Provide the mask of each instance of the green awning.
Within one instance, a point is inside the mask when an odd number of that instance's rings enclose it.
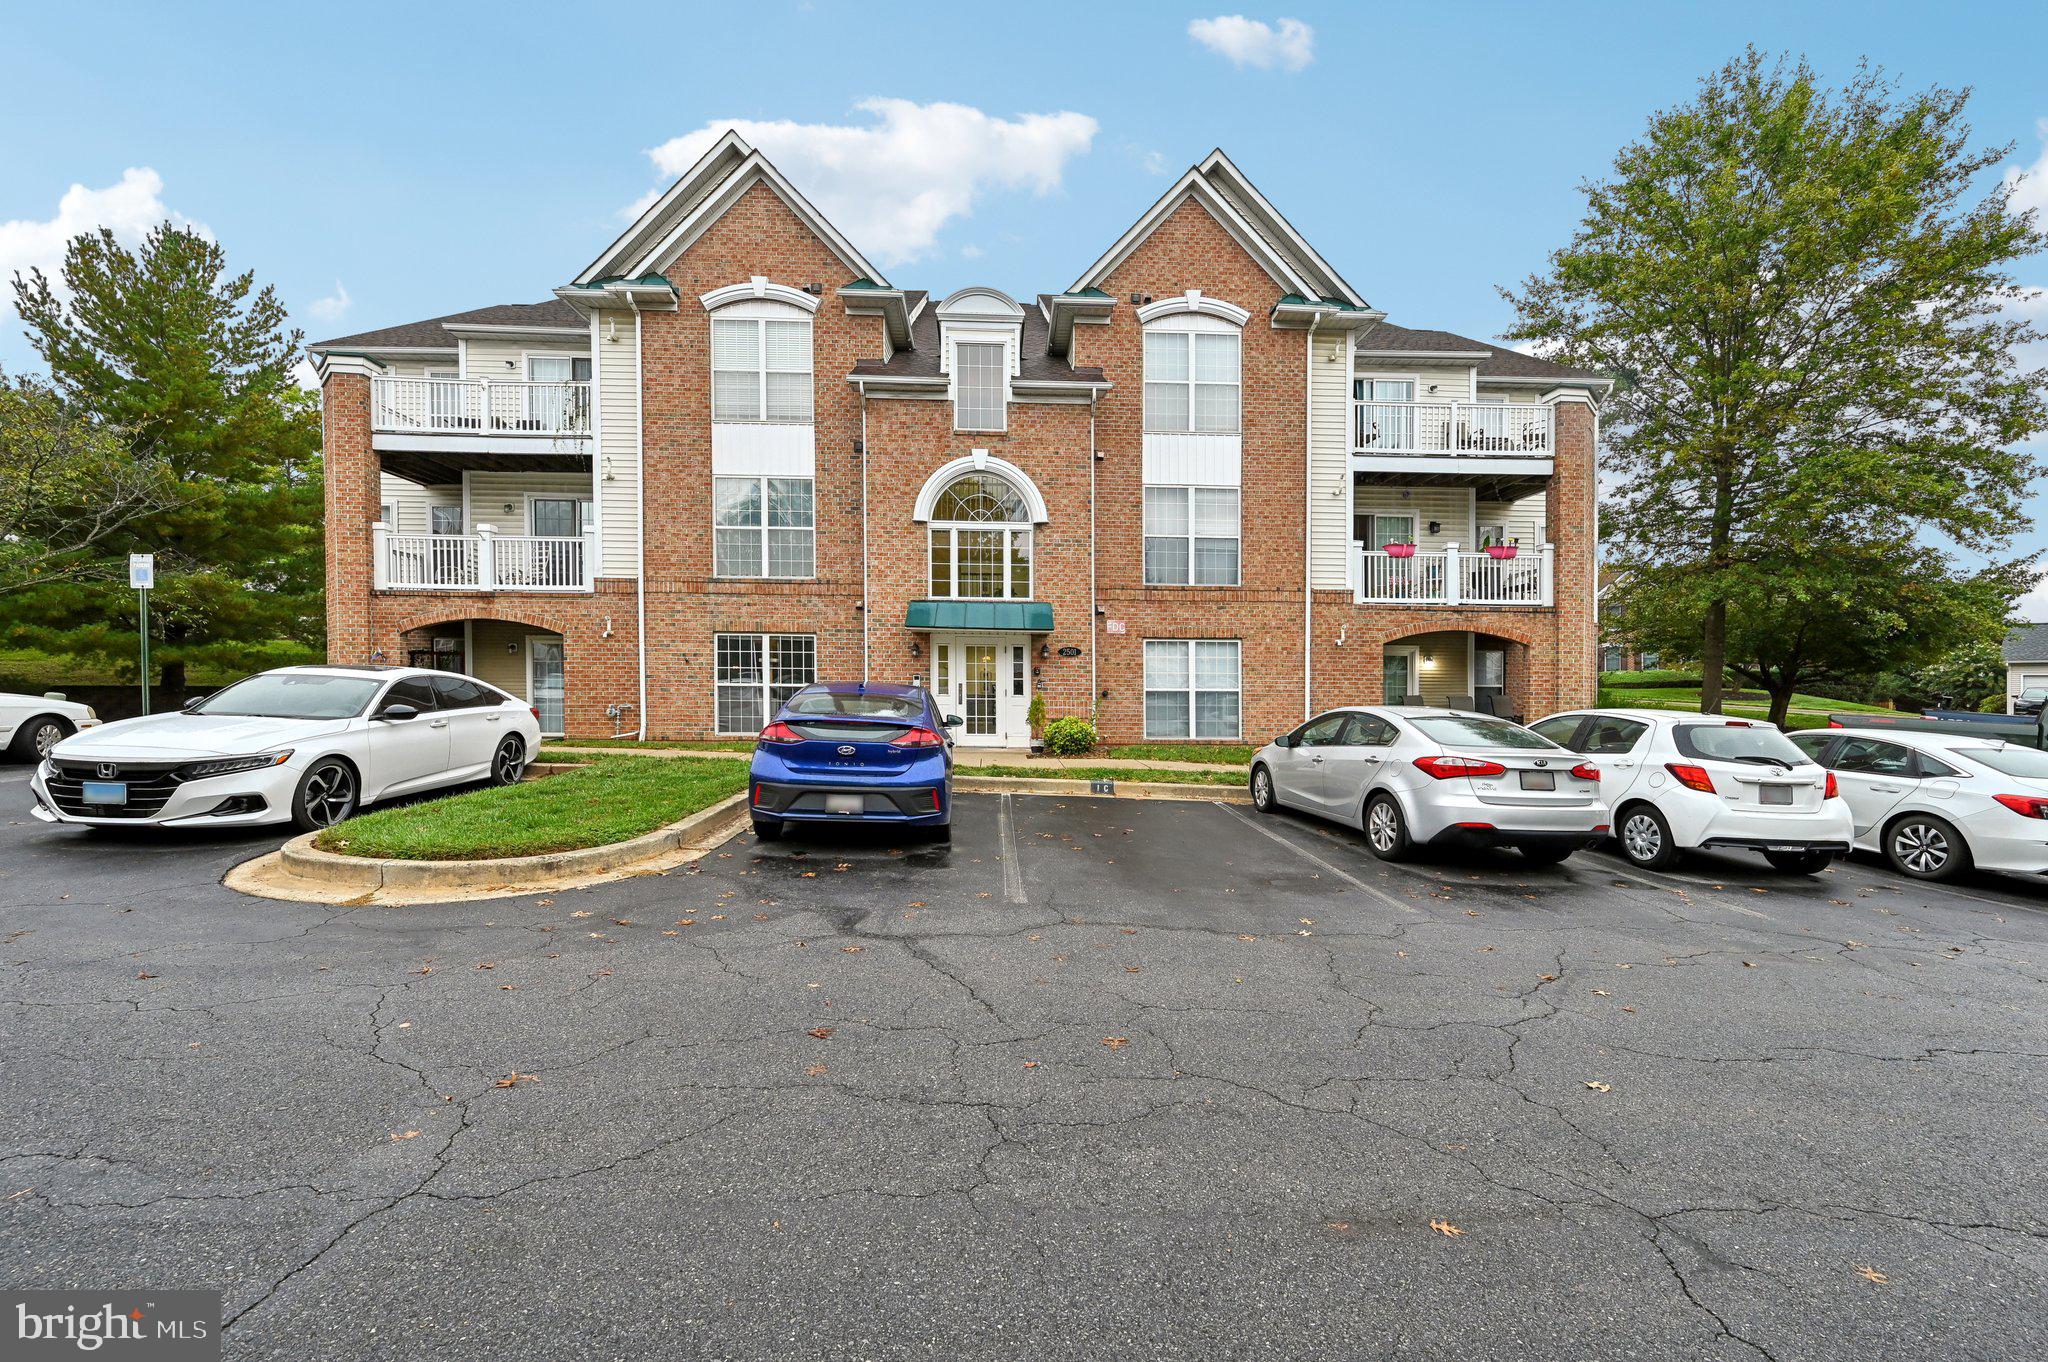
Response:
[[[1034,601],[939,600],[919,600],[909,603],[905,625],[913,630],[970,630],[1037,633],[1050,632],[1053,628],[1053,610],[1050,602]]]

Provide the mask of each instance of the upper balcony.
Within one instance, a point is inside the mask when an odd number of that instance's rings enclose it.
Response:
[[[377,449],[500,453],[591,452],[592,385],[586,381],[509,381],[378,376],[371,381],[371,419],[373,443]]]
[[[1351,437],[1353,469],[1371,472],[1453,473],[1483,470],[1496,473],[1548,476],[1552,471],[1555,445],[1554,408],[1544,404],[1493,402],[1399,402],[1359,400],[1353,402]]]

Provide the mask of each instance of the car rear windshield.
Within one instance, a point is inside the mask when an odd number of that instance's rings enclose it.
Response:
[[[824,692],[800,693],[788,702],[788,711],[794,715],[829,717],[833,716],[875,718],[895,720],[912,720],[923,716],[924,708],[921,702],[910,697]]]
[[[1813,759],[1775,728],[1746,724],[1690,723],[1676,725],[1673,741],[1681,753],[1697,758],[1749,762],[1753,764],[1789,766],[1810,763]]]
[[[2007,776],[2030,779],[2048,779],[2048,752],[2032,748],[2009,746],[1961,747],[1950,749],[1953,754],[1990,768]]]
[[[315,720],[352,718],[360,714],[382,683],[374,679],[314,674],[270,674],[257,675],[236,683],[198,702],[190,712],[213,715]]]
[[[1409,717],[1407,721],[1427,736],[1446,746],[1560,750],[1557,745],[1521,726],[1501,720],[1475,716],[1446,714],[1442,716]]]

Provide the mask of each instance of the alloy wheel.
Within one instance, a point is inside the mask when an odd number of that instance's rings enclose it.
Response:
[[[1947,839],[1939,828],[1929,823],[1910,822],[1900,826],[1894,834],[1893,845],[1897,860],[1913,873],[1925,875],[1938,873],[1950,861],[1951,851]]]
[[[1662,834],[1654,819],[1642,812],[1630,817],[1623,825],[1622,839],[1625,849],[1631,858],[1638,861],[1650,861],[1659,854],[1662,844]]]
[[[508,739],[499,746],[494,765],[494,773],[499,783],[509,785],[518,781],[521,770],[521,750],[516,741]]]
[[[34,735],[33,744],[36,755],[40,758],[47,758],[54,748],[64,737],[64,732],[58,724],[46,723],[37,728]]]
[[[1269,774],[1262,768],[1253,774],[1253,799],[1256,807],[1263,810],[1271,806],[1273,799],[1271,780]]]
[[[1390,804],[1382,802],[1375,805],[1369,810],[1367,831],[1369,840],[1376,851],[1384,853],[1392,850],[1396,843],[1398,834],[1395,811]]]
[[[345,767],[335,764],[318,769],[309,777],[306,789],[305,805],[309,818],[324,827],[331,827],[347,818],[353,810],[355,802],[355,781]]]

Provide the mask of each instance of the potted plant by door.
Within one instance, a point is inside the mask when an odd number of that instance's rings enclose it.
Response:
[[[1391,542],[1382,546],[1390,558],[1403,559],[1411,558],[1416,554],[1417,545],[1412,542]]]
[[[1031,737],[1030,750],[1035,756],[1043,752],[1043,734],[1045,723],[1045,706],[1043,693],[1034,693],[1027,709],[1027,720]]]

